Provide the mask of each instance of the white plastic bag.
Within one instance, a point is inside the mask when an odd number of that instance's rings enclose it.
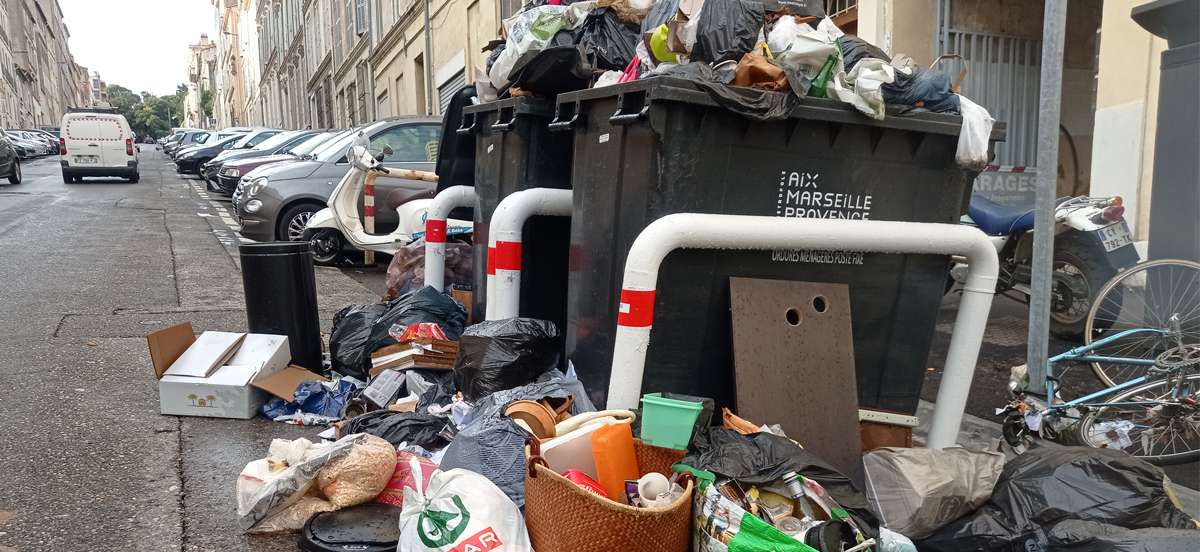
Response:
[[[1004,454],[985,451],[974,451],[956,447],[943,449],[901,448],[880,448],[865,454],[863,458],[867,497],[878,516],[881,525],[912,539],[924,539],[952,521],[976,509],[989,499],[1004,467]]]
[[[982,170],[988,164],[988,145],[993,126],[995,121],[987,110],[970,100],[966,96],[959,95],[962,124],[956,154],[956,160],[959,166],[967,169]]]
[[[397,550],[405,552],[447,552],[469,550],[485,550],[499,552],[532,552],[523,516],[515,504],[491,481],[477,473],[461,469],[435,472],[430,479],[427,491],[405,488],[403,506],[400,516],[401,536]]]
[[[882,85],[895,82],[895,69],[885,61],[877,58],[862,58],[844,79],[841,74],[835,75],[830,87],[835,97],[852,105],[862,113],[876,120],[884,120],[885,104],[881,89]]]
[[[517,60],[526,52],[542,50],[559,30],[572,30],[582,25],[591,11],[597,7],[596,0],[590,0],[567,5],[544,5],[520,12],[503,22],[506,32],[506,41],[505,48],[496,59],[488,73],[492,85],[498,90],[502,90],[511,83],[509,76]]]
[[[304,450],[300,457],[295,457],[296,462],[283,467],[284,460],[278,458],[257,460],[249,463],[243,470],[236,483],[237,511],[241,528],[247,530],[269,517],[295,504],[312,490],[319,471],[329,461],[347,455],[353,447],[366,441],[367,434],[356,434],[345,437],[334,443],[295,448]],[[272,444],[277,453],[289,448],[287,443],[281,442]]]

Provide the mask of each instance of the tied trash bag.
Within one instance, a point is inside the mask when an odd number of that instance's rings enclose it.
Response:
[[[314,487],[320,470],[328,463],[349,454],[354,446],[365,443],[369,435],[357,434],[344,437],[333,443],[292,448],[287,458],[266,458],[249,463],[240,473],[236,486],[238,523],[243,530],[248,530],[264,520],[300,502]]]
[[[453,469],[434,473],[426,491],[419,488],[406,489],[400,519],[401,536],[398,549],[407,552],[459,552],[470,550],[505,552],[532,552],[524,519],[520,511],[499,488],[483,476],[466,470]]]
[[[1200,534],[1194,530],[1156,528],[1134,529],[1126,529],[1118,526],[1088,521],[1068,520],[1056,524],[1048,533],[1049,544],[1048,549],[1057,552],[1196,552],[1200,547]]]
[[[691,52],[690,60],[716,64],[726,61],[737,61],[753,49],[763,25],[765,10],[762,2],[751,0],[706,0],[697,21],[696,40]]]
[[[858,37],[853,35],[844,35],[839,39],[839,43],[844,65],[847,70],[852,70],[859,61],[865,58],[870,58],[879,59],[890,63],[892,58],[881,49]]]
[[[640,39],[639,25],[621,22],[612,9],[601,9],[591,14],[581,28],[577,30],[577,42],[587,55],[594,60],[594,68],[604,70],[622,70],[636,57],[635,49]]]
[[[540,94],[554,95],[587,88],[593,69],[583,52],[575,45],[547,48],[529,57],[518,61],[512,72],[512,87]]]
[[[870,452],[863,456],[866,485],[866,495],[873,505],[881,524],[896,532],[914,539],[925,538],[946,524],[974,510],[988,500],[1004,466],[1004,454],[984,451],[972,451],[961,448],[933,449],[907,448],[882,448]]]
[[[1192,530],[1198,538],[1197,522],[1180,509],[1167,488],[1168,480],[1161,469],[1118,450],[1081,447],[1040,448],[1029,451],[1008,462],[989,500],[978,510],[954,521],[917,544],[922,552],[1039,550],[1048,552],[1080,549],[1051,547],[1050,536],[1060,523],[1070,520],[1095,522],[1131,529],[1159,528]]]
[[[962,123],[956,153],[956,160],[959,166],[968,169],[981,170],[988,164],[988,149],[991,132],[995,121],[987,110],[965,97],[958,95],[962,119]]]
[[[586,21],[588,13],[597,8],[597,1],[584,1],[566,5],[541,5],[521,12],[504,21],[507,38],[503,49],[491,64],[487,74],[496,90],[503,90],[511,84],[511,74],[518,60],[528,52],[541,51],[550,45],[559,31],[577,29]]]
[[[454,369],[454,381],[456,387],[466,400],[475,401],[500,390],[513,388],[533,382],[544,373],[557,365],[560,337],[557,329],[552,322],[527,318],[511,318],[503,320],[489,320],[469,327],[462,335],[458,357]]]
[[[397,447],[403,444],[416,445],[429,449],[438,449],[443,447],[449,442],[443,434],[446,423],[446,419],[423,412],[394,412],[386,410],[377,410],[347,420],[340,429],[344,433],[363,433],[379,437]]]
[[[382,347],[397,343],[389,334],[390,326],[397,324],[404,326],[414,323],[428,322],[437,323],[451,340],[457,340],[462,333],[466,317],[466,309],[447,295],[439,292],[431,287],[425,287],[388,302],[375,305],[354,305],[344,308],[335,315],[330,340],[330,354],[333,370],[364,381],[368,380],[372,353]]]

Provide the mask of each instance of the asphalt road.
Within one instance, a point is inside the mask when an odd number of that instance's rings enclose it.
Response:
[[[249,421],[159,416],[157,391],[144,338],[147,332],[188,320],[197,332],[209,329],[245,331],[246,323],[236,248],[238,240],[221,202],[202,196],[200,181],[181,178],[161,154],[143,148],[140,184],[91,179],[70,186],[62,181],[56,156],[25,162],[23,184],[0,186],[0,337],[0,375],[7,383],[0,399],[0,552],[53,550],[180,551],[295,550],[295,536],[247,537],[236,527],[234,483],[244,464],[264,455],[272,438],[315,437],[316,430],[258,419]],[[318,268],[319,305],[325,332],[335,311],[348,304],[376,301],[379,296],[338,270]]]

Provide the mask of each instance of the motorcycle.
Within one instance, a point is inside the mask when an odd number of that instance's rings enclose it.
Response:
[[[388,169],[380,165],[382,160],[393,153],[388,147],[376,155],[369,152],[367,139],[361,135],[347,154],[351,168],[334,189],[327,201],[327,207],[314,214],[306,224],[304,236],[311,243],[315,261],[320,264],[335,264],[346,247],[361,251],[372,251],[392,255],[425,233],[425,215],[432,198],[413,199],[396,206],[399,223],[396,229],[388,234],[371,234],[366,231],[359,211],[364,189],[381,176],[437,182],[436,173],[404,169]],[[472,232],[473,222],[451,219],[447,223],[447,235],[460,235]]]
[[[1055,231],[1052,279],[1050,333],[1061,339],[1078,341],[1082,339],[1088,314],[1100,288],[1120,271],[1141,260],[1133,244],[1132,235],[1123,216],[1125,209],[1119,196],[1106,198],[1080,196],[1058,199],[1054,213]],[[961,222],[978,228],[990,236],[997,250],[1001,263],[996,293],[1028,304],[1031,289],[1034,212],[1004,206],[979,195],[972,195],[968,212]],[[951,269],[947,289],[965,282],[967,267],[960,262],[955,262]]]

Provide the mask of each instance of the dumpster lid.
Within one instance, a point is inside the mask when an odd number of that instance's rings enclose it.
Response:
[[[834,99],[803,97],[791,118],[843,123],[934,134],[959,136],[962,123],[961,115],[926,112],[912,113],[910,108],[888,105],[884,120],[873,120],[860,113],[850,105]],[[692,81],[676,77],[664,76],[654,76],[627,83],[560,94],[557,99],[557,105],[581,103],[598,99],[628,95],[644,95],[645,102],[664,101],[687,103],[712,107],[721,106]],[[1003,142],[1006,134],[1006,123],[996,122],[990,139]],[[764,92],[779,94],[791,92]]]

